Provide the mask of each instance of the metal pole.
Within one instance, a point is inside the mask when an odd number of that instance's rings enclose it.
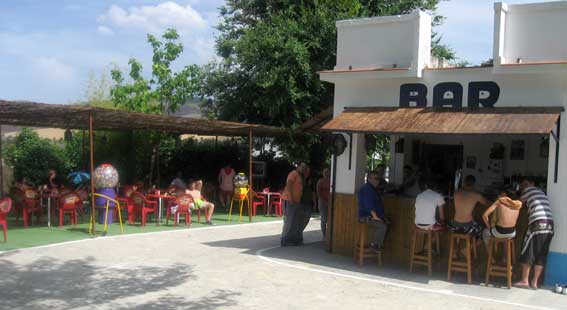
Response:
[[[561,120],[561,115],[560,115],[557,121],[557,128],[556,139],[555,154],[555,158],[554,177],[554,183],[558,183],[558,176],[559,156],[560,140]]]
[[[333,225],[334,219],[335,204],[336,182],[337,159],[337,156],[334,154],[333,153],[332,162],[333,160],[332,173],[331,198],[331,207],[330,218],[327,222],[329,223],[329,228],[330,234],[328,234],[328,238],[329,242],[328,245],[328,249],[330,253],[333,253],[333,239],[334,223]]]
[[[249,171],[250,179],[249,177],[250,186],[248,208],[249,221],[252,222],[252,216],[251,212],[252,208],[251,207],[253,196],[253,161],[252,163],[253,157],[253,153],[252,155],[253,149],[253,144],[252,140],[253,138],[252,134],[252,130],[249,130]]]
[[[96,234],[95,225],[95,195],[94,189],[95,191],[94,184],[94,154],[93,123],[93,114],[92,110],[89,114],[89,137],[90,143],[89,141],[90,149],[89,151],[90,155],[90,174],[91,196],[91,208],[92,228],[92,235]]]

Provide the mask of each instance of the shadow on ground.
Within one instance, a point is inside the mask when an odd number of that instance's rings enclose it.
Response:
[[[156,267],[150,266],[118,267],[95,265],[95,258],[89,257],[84,259],[66,260],[59,260],[49,257],[44,257],[27,264],[16,264],[5,259],[0,259],[0,270],[4,271],[0,280],[0,298],[3,309],[35,309],[60,308],[93,307],[100,305],[110,306],[115,309],[121,306],[120,300],[126,298],[164,290],[177,286],[187,281],[195,280],[192,266],[183,264]],[[209,295],[197,300],[189,300],[182,296],[169,295],[141,304],[137,303],[125,305],[122,309],[174,309],[178,308],[193,309],[214,309],[221,306],[237,304],[234,297],[240,293],[228,291],[212,291]]]
[[[142,310],[149,309],[158,309],[162,310],[167,309],[217,309],[220,307],[226,307],[233,306],[237,304],[236,298],[241,295],[241,293],[227,290],[214,290],[208,295],[203,297],[198,300],[188,300],[184,297],[169,295],[164,296],[146,303],[138,304],[127,304],[121,307],[111,307],[118,310],[124,309],[138,309]]]
[[[265,257],[280,260],[285,263],[295,264],[298,263],[303,263],[336,270],[357,273],[364,275],[377,276],[387,278],[394,280],[407,281],[423,284],[426,284],[433,280],[446,281],[446,265],[438,264],[433,269],[437,271],[430,277],[427,276],[427,271],[420,266],[416,266],[416,270],[413,274],[408,271],[409,266],[397,264],[394,262],[384,262],[383,267],[378,267],[376,260],[366,260],[364,266],[359,266],[349,257],[331,254],[327,251],[326,246],[323,242],[314,240],[321,240],[321,233],[317,230],[304,232],[305,245],[297,247],[278,247],[280,238],[280,235],[273,235],[257,237],[225,240],[203,243],[212,247],[222,247],[243,249],[242,253],[252,255],[257,255],[258,250],[275,247],[260,253]],[[466,278],[464,274],[454,274],[453,281],[457,284],[465,284]]]

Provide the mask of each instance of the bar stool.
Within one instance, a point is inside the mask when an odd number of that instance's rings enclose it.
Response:
[[[364,259],[369,258],[377,258],[378,265],[382,267],[382,252],[377,252],[371,247],[366,245],[366,236],[368,224],[358,222],[357,227],[357,233],[355,243],[353,256],[355,261],[360,266],[362,266]]]
[[[471,246],[472,243],[472,256],[476,258],[476,246],[475,241],[471,235],[466,234],[454,233],[450,233],[449,238],[450,243],[450,247],[448,265],[448,281],[451,281],[452,272],[463,272],[467,273],[467,283],[470,284],[472,283],[472,269]],[[466,242],[465,251],[465,262],[461,261],[457,261],[453,259],[454,252],[456,243],[457,247],[462,239]]]
[[[436,247],[437,255],[440,255],[440,247],[439,230],[425,230],[414,226],[414,230],[413,234],[411,251],[410,256],[410,272],[413,272],[413,265],[423,265],[428,267],[428,275],[431,276],[432,274],[432,240],[436,242]],[[427,238],[426,248],[427,254],[422,254],[416,253],[417,241],[420,235],[423,235],[422,249],[425,248],[423,244]]]
[[[490,238],[488,248],[489,249],[488,258],[487,269],[486,273],[485,284],[487,285],[489,284],[490,276],[494,276],[505,277],[507,281],[507,287],[511,289],[512,283],[512,279],[515,249],[514,238]],[[496,264],[493,264],[494,250],[497,250],[499,244],[502,244],[503,246],[506,257],[506,266],[500,266]]]

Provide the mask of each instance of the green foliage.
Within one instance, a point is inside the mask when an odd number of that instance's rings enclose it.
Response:
[[[155,36],[148,34],[147,39],[153,51],[151,79],[147,80],[142,73],[143,68],[141,63],[133,58],[129,60],[130,72],[129,71],[130,82],[126,82],[123,74],[117,67],[110,71],[115,84],[110,91],[112,99],[117,107],[132,111],[145,113],[164,114],[173,113],[190,99],[199,87],[199,68],[195,65],[186,66],[180,71],[174,73],[171,68],[172,64],[183,51],[183,45],[178,43],[179,37],[175,29],[168,29],[162,36],[163,41],[159,41]]]
[[[416,9],[434,11],[440,0],[391,0],[387,1],[369,0],[280,0],[273,1],[240,0],[228,0],[220,10],[222,20],[218,27],[220,32],[216,48],[221,60],[202,67],[203,81],[201,92],[205,99],[201,105],[207,117],[241,122],[256,123],[287,127],[294,133],[294,129],[317,113],[333,103],[333,84],[321,83],[317,71],[334,67],[336,56],[336,34],[335,21],[341,19],[409,13]],[[319,143],[317,139],[291,137],[284,142],[284,149],[291,160],[300,160],[311,155],[306,151],[311,145]],[[435,17],[435,23],[441,22],[442,17]],[[440,41],[434,42],[440,47]]]
[[[16,180],[20,180],[24,177],[34,185],[41,185],[46,178],[49,169],[54,169],[60,173],[68,173],[73,167],[72,163],[67,160],[66,155],[62,147],[58,147],[56,144],[49,140],[40,138],[33,130],[27,128],[23,128],[15,139],[9,142],[5,148],[3,156],[6,161],[14,170],[14,176]]]
[[[376,139],[376,145],[373,151],[367,153],[367,170],[374,170],[378,164],[383,164],[388,165],[390,160],[391,153],[390,152],[391,148],[390,147],[390,140],[389,136],[378,134],[380,135],[373,135]]]

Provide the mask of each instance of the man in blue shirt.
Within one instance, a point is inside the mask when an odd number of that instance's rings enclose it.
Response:
[[[374,228],[374,236],[373,241],[369,245],[377,251],[381,251],[383,248],[383,244],[385,236],[387,230],[387,226],[384,211],[384,207],[382,199],[377,190],[380,183],[380,177],[376,172],[372,171],[367,174],[367,183],[360,188],[358,195],[358,214],[359,222],[366,223]]]

